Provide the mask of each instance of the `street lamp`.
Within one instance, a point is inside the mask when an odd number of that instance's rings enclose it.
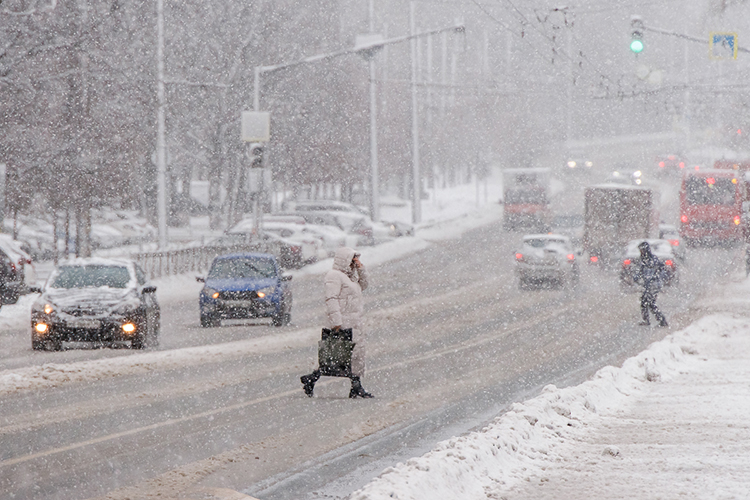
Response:
[[[261,75],[305,64],[328,60],[349,54],[358,53],[370,61],[370,121],[371,131],[370,135],[371,147],[371,177],[372,181],[371,206],[376,211],[372,214],[374,219],[379,216],[378,187],[377,143],[376,124],[376,108],[374,63],[372,59],[377,52],[385,46],[445,32],[453,32],[464,33],[465,27],[461,22],[453,26],[417,33],[412,26],[411,34],[383,40],[381,35],[370,35],[360,38],[354,47],[333,52],[314,55],[294,62],[263,66],[255,66],[254,74],[253,110],[257,112],[260,108],[260,79]],[[415,150],[415,175],[419,176],[419,169],[418,146]],[[415,71],[412,72],[413,99],[416,99],[415,94],[416,90]],[[413,132],[415,144],[418,140],[418,136],[413,126]],[[411,64],[416,65],[414,57]],[[420,210],[417,205],[413,210]]]

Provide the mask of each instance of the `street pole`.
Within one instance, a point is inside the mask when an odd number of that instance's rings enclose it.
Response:
[[[157,117],[157,149],[156,153],[157,171],[157,211],[159,248],[165,248],[167,244],[166,171],[165,111],[164,64],[164,53],[163,0],[157,0],[157,98],[158,102]]]
[[[415,1],[410,1],[410,35],[414,38],[411,38],[411,86],[412,108],[412,223],[417,224],[421,222],[421,186],[420,161],[418,119],[417,80],[417,41],[415,37],[416,32],[415,19]]]
[[[377,132],[377,99],[375,53],[369,55],[369,61],[370,121],[370,152],[371,170],[370,168],[371,180],[370,213],[372,219],[375,221],[380,221],[379,184],[378,149]],[[375,32],[374,25],[374,0],[370,0],[369,5],[369,30],[372,35]]]

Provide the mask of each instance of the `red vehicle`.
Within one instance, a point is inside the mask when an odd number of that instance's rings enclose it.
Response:
[[[687,172],[683,177],[680,193],[680,235],[688,247],[700,243],[738,242],[742,240],[743,234],[741,223],[742,204],[745,199],[745,187],[739,176],[739,172],[727,169],[714,169],[710,170],[699,170]]]

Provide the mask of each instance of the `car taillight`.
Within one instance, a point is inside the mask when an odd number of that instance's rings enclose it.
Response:
[[[735,215],[733,219],[735,225],[739,225],[741,221],[741,219],[739,215]]]
[[[665,264],[668,266],[672,267],[674,266],[674,262],[673,261],[668,259],[668,260],[665,261]]]
[[[595,263],[597,263],[599,259],[598,258],[597,256],[591,256],[590,258],[590,262]]]
[[[684,215],[681,215],[680,219],[682,223],[686,223],[688,222],[688,218],[687,215],[683,214]]]
[[[662,168],[666,167],[665,166],[665,162],[664,161],[660,161],[659,163],[659,167]]]
[[[575,259],[575,255],[573,254],[568,254],[567,257],[568,261],[574,261]]]
[[[671,239],[673,240],[669,240],[670,244],[673,246],[679,246],[679,240],[675,239]]]
[[[291,246],[290,249],[293,253],[301,253],[301,249],[302,250],[300,246]]]
[[[516,253],[515,256],[516,260],[519,261],[523,261],[524,256],[523,255],[522,253]]]
[[[679,164],[679,168],[683,169],[685,167],[685,163],[684,162],[680,162]]]
[[[623,262],[623,266],[629,266],[631,264],[631,260],[629,259],[625,259]]]

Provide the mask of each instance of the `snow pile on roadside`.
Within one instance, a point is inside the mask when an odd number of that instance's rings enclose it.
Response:
[[[126,375],[132,375],[161,370],[166,370],[210,363],[219,363],[225,360],[277,351],[282,348],[314,345],[319,335],[319,328],[302,329],[265,337],[213,345],[127,355],[111,358],[61,364],[52,363],[0,372],[0,396],[21,391],[56,387],[71,383],[99,380]]]
[[[439,443],[431,452],[387,469],[378,477],[350,496],[350,500],[411,499],[426,499],[437,500],[501,498],[501,492],[571,455],[578,437],[583,435],[603,417],[627,408],[649,383],[668,380],[677,373],[687,371],[698,362],[695,355],[701,338],[717,336],[732,330],[750,331],[747,320],[718,315],[704,317],[687,328],[651,345],[648,349],[626,361],[621,368],[604,367],[589,381],[574,387],[559,389],[551,385],[544,388],[541,395],[525,402],[514,404],[511,410],[480,431]],[[620,452],[614,446],[603,450],[615,456]]]

